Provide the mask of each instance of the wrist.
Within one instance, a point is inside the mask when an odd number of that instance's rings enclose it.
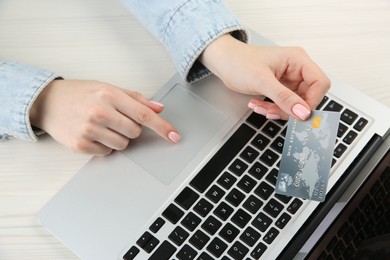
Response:
[[[224,66],[228,66],[229,65],[226,59],[235,52],[237,48],[244,44],[246,44],[235,38],[230,34],[225,34],[220,37],[208,45],[200,56],[199,61],[213,73],[217,76],[220,77]]]
[[[31,126],[34,128],[38,128],[43,130],[43,126],[42,121],[45,109],[47,97],[50,91],[50,90],[57,80],[53,80],[45,87],[43,89],[36,99],[31,107],[29,114],[30,122]]]

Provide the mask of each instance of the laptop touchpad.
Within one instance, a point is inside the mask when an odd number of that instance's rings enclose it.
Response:
[[[140,137],[130,142],[129,148],[122,152],[124,154],[147,172],[166,185],[170,184],[180,172],[196,155],[222,126],[228,117],[211,105],[182,86],[176,85],[159,101],[165,105],[162,117],[175,126],[181,134],[181,139],[179,143],[175,144],[165,140],[150,129],[144,127]]]

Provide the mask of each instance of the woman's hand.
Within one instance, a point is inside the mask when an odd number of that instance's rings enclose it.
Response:
[[[119,88],[106,83],[95,81],[69,80],[53,80],[42,92],[34,103],[30,112],[30,120],[32,125],[45,131],[60,143],[74,151],[79,152],[104,155],[110,153],[114,150],[122,150],[126,148],[130,140],[139,136],[143,126],[150,128],[165,139],[175,143],[180,140],[180,136],[172,125],[158,115],[163,109],[163,105],[157,102],[150,101],[138,93]]]
[[[264,115],[270,119],[287,119],[290,115],[302,121],[308,118],[311,110],[317,106],[330,87],[330,81],[317,65],[309,58],[305,51],[300,48],[294,47],[265,47],[246,44],[237,40],[230,35],[226,34],[216,40],[208,46],[200,57],[200,61],[223,81],[229,88],[242,93],[254,95],[263,95],[271,99],[275,103],[264,101],[258,98],[251,100],[248,106],[256,112]]]

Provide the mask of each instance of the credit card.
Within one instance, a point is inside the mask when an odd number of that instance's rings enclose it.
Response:
[[[310,118],[305,121],[300,121],[290,117],[288,124],[286,136],[282,154],[275,192],[279,194],[324,202],[326,193],[329,176],[340,118],[340,112],[320,111],[314,110],[311,114]]]

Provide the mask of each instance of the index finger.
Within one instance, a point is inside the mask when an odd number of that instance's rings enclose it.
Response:
[[[171,141],[175,143],[180,140],[180,136],[176,128],[171,124],[165,120],[158,114],[145,104],[147,99],[141,95],[135,92],[130,93],[126,93],[127,98],[120,99],[116,104],[116,109],[123,114],[139,124],[145,126],[149,128],[165,139]]]
[[[309,57],[302,69],[302,76],[304,81],[307,85],[307,89],[305,91],[305,95],[304,100],[308,103],[311,108],[315,108],[320,102],[329,89],[331,85],[331,83],[329,79],[319,67]]]

